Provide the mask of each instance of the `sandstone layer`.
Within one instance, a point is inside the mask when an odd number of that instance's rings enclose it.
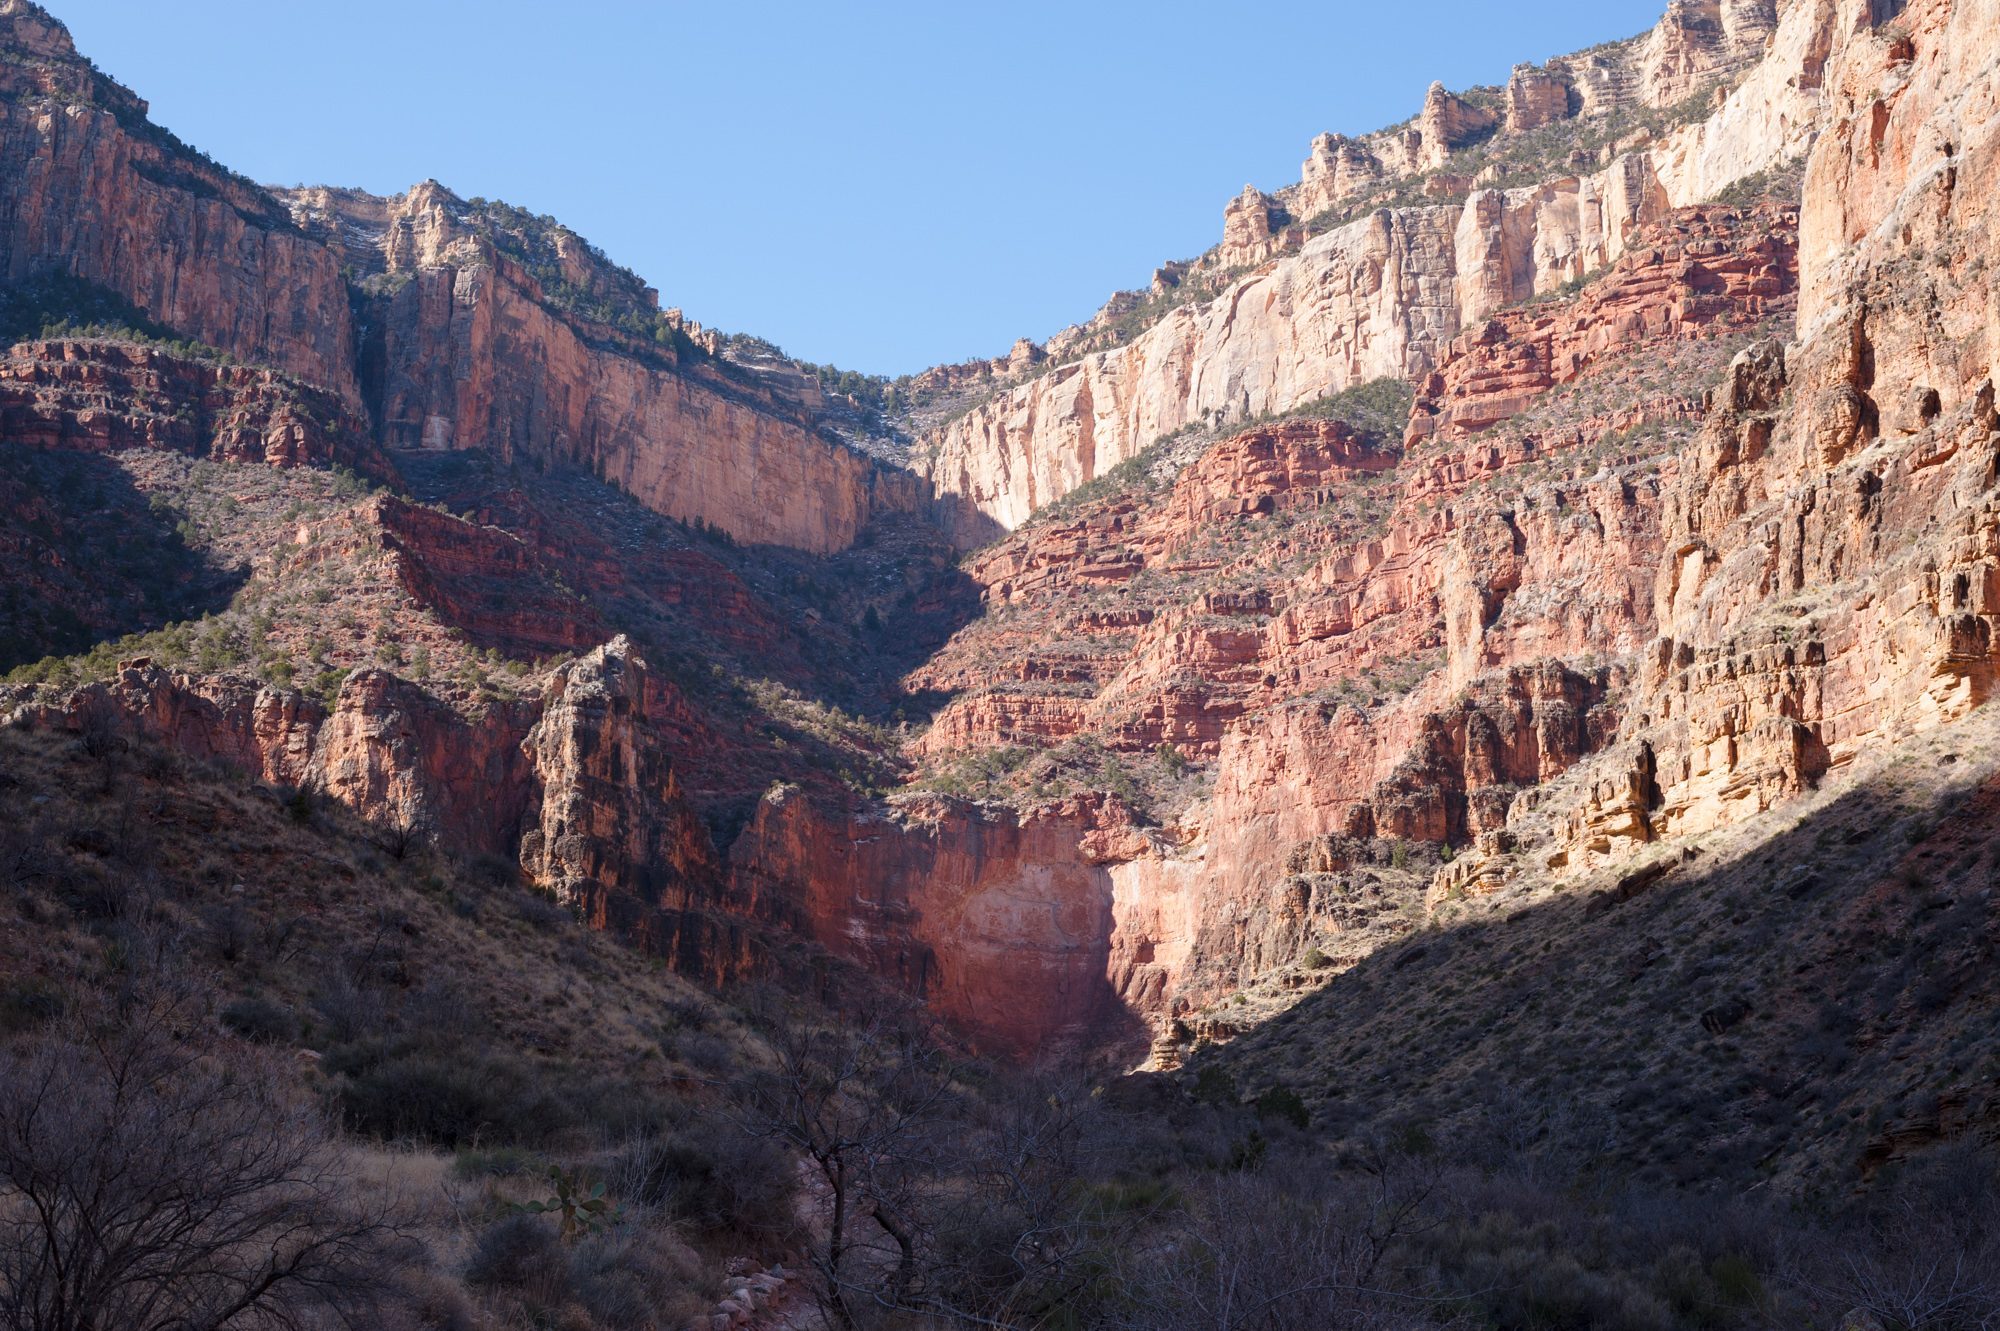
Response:
[[[932,431],[919,447],[919,468],[941,493],[1010,530],[1048,503],[1184,427],[1279,413],[1372,379],[1425,377],[1455,337],[1495,312],[1577,280],[1619,259],[1645,225],[1802,153],[1824,117],[1823,70],[1857,23],[1853,1],[1799,0],[1778,13],[1766,3],[1678,4],[1648,40],[1606,59],[1595,93],[1578,93],[1575,114],[1606,120],[1635,107],[1664,107],[1696,80],[1716,87],[1716,102],[1659,134],[1647,127],[1583,163],[1543,162],[1539,183],[1504,187],[1443,183],[1463,201],[1428,205],[1391,204],[1315,235],[1274,258],[1272,217],[1326,215],[1390,182],[1411,180],[1443,165],[1436,152],[1494,131],[1496,120],[1434,88],[1416,128],[1364,141],[1317,142],[1303,182],[1291,195],[1244,197],[1231,206],[1234,249],[1215,262],[1258,264],[1211,300],[1180,305],[1126,343],[1054,365]],[[1592,80],[1565,66],[1560,86],[1588,88]],[[984,528],[966,523],[964,539],[978,539]]]
[[[290,466],[341,464],[382,476],[390,464],[375,446],[366,422],[335,396],[265,368],[221,364],[149,346],[85,340],[23,342],[0,353],[0,436],[14,444],[100,453],[131,449],[165,449],[218,460]]]
[[[412,491],[234,533],[259,588],[336,590],[284,579],[338,563],[374,623],[263,626],[316,687],[137,661],[91,686],[9,694],[17,721],[70,727],[91,743],[123,728],[356,807],[385,831],[504,856],[589,917],[717,979],[771,965],[770,938],[788,936],[921,995],[987,1045],[1024,1053],[1151,1028],[1168,1052],[1240,1029],[1225,999],[1262,974],[1305,989],[1418,927],[1610,871],[1637,894],[1713,834],[1795,801],[1872,749],[1959,723],[1993,695],[2000,610],[2000,294],[1992,213],[2000,178],[2000,0],[1915,0],[1893,16],[1860,0],[1680,0],[1646,40],[1516,74],[1490,96],[1432,91],[1418,120],[1378,137],[1318,144],[1301,186],[1232,205],[1228,248],[1256,266],[1111,349],[1016,349],[1006,392],[936,431],[925,466],[962,538],[991,522],[1020,528],[958,564],[913,522],[922,487],[815,434],[813,387],[719,365],[716,350],[573,237],[424,186],[394,201],[317,191],[290,196],[295,240],[355,265],[368,327],[352,383],[293,364],[319,395],[267,372],[70,342],[30,345],[0,381],[9,438],[93,456],[134,449],[288,465],[337,455],[332,407],[364,403]],[[1508,177],[1502,147],[1575,143],[1597,121],[1620,132],[1527,184]],[[1383,430],[1332,392],[1385,377],[1415,383],[1416,405]],[[61,33],[16,0],[0,8],[32,71],[65,68]],[[393,667],[395,617],[418,618],[453,665],[448,681]],[[83,274],[166,319],[143,274],[104,261]],[[1712,197],[1809,149],[1802,188],[1772,173],[1759,203]],[[116,115],[83,101],[60,114],[99,125],[90,152],[120,153]],[[1410,197],[1314,232],[1313,216],[1407,187]],[[656,520],[660,512],[775,548],[745,552]],[[56,115],[48,87],[5,103]],[[7,151],[56,160],[12,130]],[[145,215],[144,191],[100,203]],[[1161,304],[1194,270],[1161,274]]]
[[[663,319],[656,298],[564,229],[499,232],[464,201],[429,181],[392,200],[328,189],[297,192],[290,200],[295,217],[351,258],[369,296],[360,375],[384,445],[399,450],[487,449],[510,461],[581,466],[667,516],[719,528],[742,542],[784,545],[823,554],[845,548],[880,513],[913,511],[924,497],[919,483],[819,434],[815,421],[822,399],[816,383],[730,373]]]
[[[312,190],[279,196],[228,172],[149,121],[147,104],[85,62],[60,24],[30,0],[5,0],[0,15],[0,123],[0,282],[18,283],[57,271],[113,293],[175,333],[329,394],[348,417],[371,420],[374,441],[387,449],[489,449],[508,459],[587,468],[665,515],[726,531],[735,539],[827,553],[847,547],[876,514],[915,511],[926,499],[921,482],[830,437],[827,400],[814,379],[790,367],[751,371],[725,361],[714,338],[659,306],[658,297],[563,228],[498,229],[433,182],[388,201],[347,191]]]

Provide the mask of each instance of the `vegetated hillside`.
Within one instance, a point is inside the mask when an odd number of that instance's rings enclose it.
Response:
[[[1992,961],[2000,940],[1991,820],[1997,765],[1995,719],[1981,712],[1953,729],[1865,760],[1809,797],[1735,827],[1665,844],[1651,855],[1578,878],[1538,873],[1530,860],[1517,887],[1490,897],[1442,875],[1414,902],[1411,932],[1331,980],[1332,960],[1312,955],[1218,1007],[1241,1038],[1197,1053],[1191,1066],[1224,1068],[1250,1091],[1288,1086],[1332,1136],[1392,1120],[1416,1124],[1440,1140],[1491,1130],[1589,1155],[1594,1167],[1656,1186],[1713,1187],[1722,1179],[1770,1184],[1781,1194],[1864,1185],[1943,1142],[2000,1145],[2000,1060]]]
[[[1847,1312],[1942,1298],[1967,1319],[1991,1315],[1992,1201],[1966,1158],[1879,1182],[1875,1204],[1828,1214],[1618,1187],[1597,1123],[1524,1097],[1446,1135],[1411,1112],[1329,1154],[1305,1100],[1285,1089],[1238,1084],[1213,1061],[1182,1082],[1129,1078],[1104,1087],[971,1061],[859,982],[828,1012],[808,994],[749,988],[721,1003],[574,919],[500,860],[457,860],[392,838],[324,801],[93,729],[74,739],[0,733],[0,860],[16,942],[0,965],[0,1184],[53,1208],[0,1229],[0,1309],[25,1325],[134,1324],[145,1306],[234,1307],[222,1325],[647,1328],[847,1325],[1210,1326],[1218,1297],[1254,1299],[1259,1325],[1716,1327],[1839,1326]],[[138,1268],[94,1259],[93,1234],[146,1254]],[[50,1251],[77,1262],[60,1295],[36,1260]]]
[[[0,1029],[6,1048],[0,1186],[59,1206],[72,1313],[31,1265],[37,1238],[14,1211],[0,1241],[0,1307],[19,1325],[143,1325],[147,1302],[231,1300],[268,1274],[241,1246],[271,1243],[273,1298],[297,1301],[317,1326],[354,1297],[379,1326],[521,1325],[529,1304],[577,1305],[575,1325],[680,1325],[721,1298],[725,1261],[742,1255],[755,1219],[686,1227],[714,1199],[622,1196],[625,1224],[570,1251],[546,1248],[559,1269],[503,1269],[489,1253],[511,1203],[549,1195],[542,1162],[600,1169],[612,1151],[673,1141],[686,1170],[704,1169],[698,1086],[754,1059],[759,1040],[712,998],[612,940],[587,931],[501,859],[451,859],[393,840],[311,793],[248,783],[241,774],[94,730],[75,740],[0,734],[0,854],[11,944],[0,964]],[[131,1265],[89,1255],[75,1226],[90,1224],[145,1258]],[[23,1098],[51,1085],[63,1092],[58,1116],[29,1116]],[[256,1306],[224,1325],[268,1324]],[[750,1178],[755,1153],[729,1166]]]

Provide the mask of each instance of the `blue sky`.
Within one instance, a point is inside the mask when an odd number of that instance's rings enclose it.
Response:
[[[271,184],[332,183],[395,193],[424,178],[559,217],[708,325],[765,336],[797,356],[890,375],[988,353],[1088,316],[1113,289],[1142,284],[1160,261],[1196,254],[1219,239],[1222,207],[1247,181],[1271,189],[1294,180],[1311,138],[1324,129],[1360,133],[1413,114],[1433,77],[1454,87],[1504,80],[1510,67],[1642,31],[1657,18],[1664,0],[1421,0],[1224,5],[1147,0],[1142,3],[875,4],[474,0],[173,0],[45,0],[102,68],[151,100],[155,119],[232,167]]]

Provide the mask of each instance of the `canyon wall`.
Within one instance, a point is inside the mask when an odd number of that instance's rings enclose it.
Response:
[[[220,168],[148,121],[146,103],[94,70],[76,51],[66,30],[28,0],[0,0],[0,45],[19,58],[0,63],[0,277],[13,282],[53,269],[111,290],[160,323],[245,361],[265,364],[333,393],[352,408],[360,402],[353,364],[354,329],[339,257],[301,232],[268,193]]]
[[[1382,207],[1266,258],[1213,300],[1182,305],[1127,343],[1050,367],[939,427],[918,444],[918,468],[939,490],[1011,530],[1032,512],[1183,427],[1279,413],[1375,378],[1422,379],[1455,336],[1496,311],[1574,281],[1619,258],[1642,226],[1803,152],[1820,122],[1825,64],[1854,21],[1854,0],[1795,0],[1780,14],[1768,4],[1678,4],[1648,40],[1618,57],[1594,99],[1567,90],[1592,84],[1571,68],[1552,76],[1567,114],[1607,116],[1634,106],[1665,105],[1696,83],[1740,80],[1696,118],[1656,136],[1645,130],[1616,141],[1585,171],[1552,163],[1542,183],[1511,188],[1473,187],[1462,203]],[[1290,210],[1330,211],[1437,165],[1425,144],[1455,145],[1479,131],[1435,88],[1415,129],[1366,140],[1318,143]],[[1542,131],[1546,122],[1527,113],[1521,129],[1499,133]],[[974,542],[984,529],[966,523],[962,537]],[[1518,101],[1534,98],[1521,74]],[[1384,145],[1413,137],[1397,154]]]
[[[877,514],[915,512],[928,497],[910,473],[877,463],[821,431],[824,399],[809,375],[727,366],[687,323],[660,314],[657,297],[568,232],[556,227],[551,271],[538,277],[466,217],[463,203],[432,183],[391,201],[336,189],[274,194],[226,171],[149,121],[147,104],[85,62],[60,23],[28,0],[0,2],[0,114],[0,282],[21,283],[55,271],[110,291],[168,330],[332,395],[342,413],[372,423],[377,443],[389,449],[480,448],[531,464],[584,466],[669,516],[714,527],[745,543],[770,543],[823,553],[846,548]]]
[[[1873,746],[1957,719],[1992,696],[2000,539],[1993,368],[2000,359],[2000,284],[1994,271],[1996,184],[2000,184],[2000,7],[1988,0],[1919,0],[1879,27],[1861,26],[1831,77],[1835,116],[1812,153],[1801,214],[1801,342],[1784,353],[1741,362],[1667,511],[1667,551],[1655,592],[1661,629],[1639,694],[1659,761],[1659,831],[1699,830],[1763,805]]]
[[[262,367],[228,365],[155,346],[76,339],[28,341],[0,351],[0,436],[9,443],[99,453],[130,449],[164,449],[217,460],[287,466],[342,464],[378,475],[390,474],[390,464],[375,444],[366,421],[337,396]]]
[[[591,310],[658,331],[657,295],[620,289],[631,282],[573,235],[558,228],[521,242],[549,249],[546,281],[500,247],[467,203],[430,181],[392,199],[321,189],[288,195],[299,221],[349,257],[368,292],[362,375],[383,443],[391,449],[488,449],[513,462],[583,466],[666,516],[719,528],[741,542],[777,544],[823,554],[845,549],[876,515],[917,510],[926,497],[921,482],[822,435],[815,426],[821,400],[816,383],[741,372],[699,352],[687,338],[662,340],[602,321]],[[560,310],[547,287],[553,281],[578,307]]]
[[[736,909],[779,923],[923,997],[932,1009],[988,1046],[1027,1055],[1101,1036],[1123,1013],[1109,979],[1112,883],[1099,842],[1106,811],[1094,800],[1044,808],[1026,816],[919,797],[877,811],[837,814],[790,788],[768,794],[732,851],[730,896]]]
[[[1461,898],[1623,859],[1778,806],[1871,748],[1950,723],[1992,696],[2000,615],[2000,423],[1991,376],[2000,341],[2000,0],[1915,0],[1892,16],[1863,0],[1681,0],[1644,42],[1517,73],[1492,104],[1434,89],[1411,127],[1320,149],[1294,192],[1238,199],[1228,237],[1257,267],[1114,350],[1010,358],[1021,383],[936,434],[928,477],[988,519],[1012,525],[1179,426],[1287,410],[1370,378],[1412,379],[1418,398],[1397,437],[1314,416],[1262,423],[1032,524],[964,561],[986,611],[900,681],[929,726],[875,734],[877,766],[837,771],[826,732],[849,721],[804,689],[768,704],[718,686],[702,707],[681,684],[727,656],[795,678],[862,602],[777,600],[831,566],[790,556],[741,576],[644,526],[596,530],[597,500],[538,508],[564,478],[513,473],[438,509],[377,497],[338,519],[407,602],[514,654],[589,651],[509,692],[355,669],[321,695],[139,662],[67,696],[9,695],[13,722],[146,737],[351,806],[395,845],[413,835],[510,858],[577,911],[717,979],[771,964],[754,937],[786,929],[925,998],[985,1044],[1025,1053],[1179,1020],[1314,946],[1349,957]],[[409,469],[459,449],[590,468],[659,512],[814,553],[843,549],[875,516],[921,508],[922,488],[815,434],[811,389],[712,365],[630,284],[562,231],[525,259],[465,202],[432,185],[397,199],[302,191],[270,233],[355,266],[366,324],[351,384],[276,323],[274,371],[103,343],[29,343],[0,368],[0,420],[12,438],[82,452],[142,447],[280,464],[337,457],[361,403]],[[1308,236],[1305,198],[1334,209],[1496,139],[1695,98],[1700,112],[1523,187],[1465,182],[1464,200],[1387,206]],[[6,100],[7,150],[90,176],[120,117],[42,86]],[[682,598],[716,658],[668,678],[616,631],[635,617],[675,646]],[[1701,201],[1811,147],[1799,207]],[[15,43],[60,70],[67,40],[17,0],[0,0]],[[168,319],[151,274],[99,255],[87,275]],[[842,575],[922,600],[891,551]],[[189,317],[199,318],[222,260],[190,240]],[[12,202],[10,257],[40,253]],[[91,204],[149,214],[135,186]],[[270,266],[265,240],[233,232],[235,250]],[[881,618],[838,642],[881,644]],[[907,774],[932,789],[878,795]]]
[[[719,896],[719,866],[709,835],[682,795],[666,739],[689,720],[671,686],[654,676],[625,639],[619,637],[553,672],[537,696],[475,708],[385,671],[363,670],[348,676],[332,703],[229,675],[176,674],[142,658],[124,664],[112,680],[72,692],[57,702],[18,702],[3,717],[5,724],[59,729],[95,737],[132,736],[171,747],[187,756],[340,803],[371,824],[393,854],[412,844],[437,842],[460,852],[519,859],[527,878],[597,924],[641,935],[675,933],[651,919],[696,910]]]

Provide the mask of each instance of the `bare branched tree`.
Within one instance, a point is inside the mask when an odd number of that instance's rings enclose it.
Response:
[[[1019,1077],[974,1093],[961,1083],[932,1030],[911,1010],[895,1010],[849,1027],[774,1021],[774,1064],[734,1089],[738,1127],[757,1137],[781,1142],[805,1162],[812,1184],[811,1263],[826,1317],[845,1328],[882,1316],[897,1325],[1029,1327],[1068,1317],[1098,1293],[1114,1252],[1156,1217],[1153,1203],[1133,1205],[1091,1184],[1106,1175],[1092,1128],[1103,1110],[1089,1083],[1081,1077]]]
[[[385,1219],[353,1208],[342,1163],[316,1113],[286,1100],[273,1069],[235,1053],[224,1063],[174,1038],[185,1013],[166,1002],[126,1012],[110,1029],[76,1025],[21,1055],[0,1055],[0,1325],[11,1331],[216,1331],[226,1328],[286,1328],[362,1314],[380,1290],[397,1238]]]
[[[856,1326],[858,1308],[871,1301],[897,1306],[917,1279],[918,1255],[914,1200],[930,1134],[941,1120],[952,1089],[949,1069],[925,1031],[904,1014],[891,1014],[849,1028],[796,1022],[781,1026],[772,1043],[775,1062],[735,1087],[738,1124],[751,1136],[778,1140],[797,1153],[811,1170],[815,1202],[822,1208],[808,1251],[826,1314],[840,1327]]]
[[[1899,1180],[1852,1223],[1796,1240],[1789,1265],[1791,1280],[1837,1312],[1845,1309],[1864,1313],[1888,1331],[1995,1331],[2000,1328],[2000,1182],[1990,1161],[1971,1151],[1944,1153],[1919,1177]]]
[[[1439,1326],[1438,1307],[1395,1287],[1386,1268],[1399,1244],[1437,1223],[1431,1203],[1437,1189],[1437,1171],[1422,1161],[1379,1152],[1357,1169],[1337,1172],[1294,1161],[1285,1169],[1221,1175],[1194,1199],[1186,1223],[1157,1230],[1151,1243],[1123,1256],[1118,1277],[1126,1292],[1119,1324],[1137,1331],[1290,1331],[1311,1327],[1335,1331],[1372,1331]]]
[[[924,1280],[906,1306],[942,1321],[976,1325],[1034,1325],[1078,1303],[1104,1271],[1106,1251],[1129,1238],[1151,1215],[1149,1208],[1117,1208],[1083,1182],[1097,1174],[1089,1126],[1099,1107],[1088,1083],[1079,1078],[1026,1079],[1009,1098],[985,1105],[977,1121],[963,1124],[945,1144],[948,1154],[932,1167],[956,1175],[957,1186],[937,1189],[926,1197]]]

